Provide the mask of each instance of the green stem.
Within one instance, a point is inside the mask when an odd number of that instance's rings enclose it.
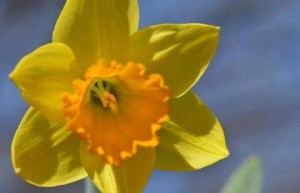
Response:
[[[84,181],[84,185],[85,191],[83,192],[88,193],[100,193],[98,190],[89,178],[86,178]]]

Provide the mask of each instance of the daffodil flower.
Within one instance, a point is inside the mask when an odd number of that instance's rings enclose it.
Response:
[[[48,187],[66,184],[82,179],[88,176],[103,193],[140,193],[145,186],[153,169],[180,171],[189,171],[202,168],[228,156],[228,152],[221,126],[216,118],[190,89],[198,81],[210,62],[217,48],[219,33],[219,27],[201,24],[166,24],[147,27],[138,31],[139,12],[137,0],[68,0],[56,24],[53,35],[53,42],[39,48],[23,58],[9,76],[21,91],[23,97],[31,106],[25,115],[15,135],[12,146],[12,161],[16,173],[29,183],[39,186]]]

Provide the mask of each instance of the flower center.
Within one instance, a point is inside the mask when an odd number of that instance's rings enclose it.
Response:
[[[101,101],[103,107],[105,108],[109,108],[113,113],[117,113],[118,111],[118,105],[116,99],[116,97],[111,93],[110,92],[111,86],[105,81],[97,80],[92,86],[91,84],[90,92],[90,96],[92,101],[97,102]]]
[[[102,155],[108,163],[117,165],[122,163],[128,158],[133,156],[137,151],[138,147],[153,147],[157,146],[159,142],[156,133],[161,127],[161,123],[167,120],[169,108],[167,102],[169,98],[169,90],[164,84],[162,76],[158,74],[145,75],[145,67],[141,64],[129,62],[125,66],[114,61],[110,63],[103,61],[99,61],[88,69],[85,74],[85,80],[75,79],[73,83],[75,94],[65,93],[62,99],[64,110],[64,114],[68,121],[67,128],[78,134],[82,140],[88,143],[88,148],[91,153]]]

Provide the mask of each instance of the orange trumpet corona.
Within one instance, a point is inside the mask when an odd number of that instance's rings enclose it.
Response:
[[[169,107],[167,102],[169,98],[169,89],[164,83],[162,76],[158,74],[154,74],[146,75],[146,69],[142,64],[130,62],[124,65],[118,63],[114,61],[109,63],[103,60],[101,60],[89,68],[86,72],[83,80],[77,79],[72,82],[75,90],[74,94],[65,93],[62,98],[64,114],[68,121],[67,128],[79,134],[80,138],[88,143],[88,148],[90,152],[101,155],[110,164],[119,165],[129,157],[133,156],[137,151],[138,146],[145,147],[154,147],[158,145],[159,141],[156,133],[161,127],[162,122],[167,121],[168,117]]]

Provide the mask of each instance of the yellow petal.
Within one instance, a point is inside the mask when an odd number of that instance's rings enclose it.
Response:
[[[75,135],[68,131],[63,127],[59,125],[51,123],[34,108],[30,108],[25,115],[14,137],[12,148],[12,160],[15,172],[26,181],[34,185],[48,187],[66,184],[82,179],[87,175],[82,167],[79,155],[80,140]]]
[[[212,26],[201,24],[181,24],[177,25],[166,24],[162,25],[151,26],[137,32],[131,37],[127,55],[127,59],[136,62],[140,62],[146,65],[147,71],[151,73],[154,72],[163,75],[165,82],[170,88],[172,97],[176,97],[182,95],[190,89],[205,71],[215,52],[217,47],[219,34],[219,27]]]
[[[61,42],[67,44],[75,53],[78,63],[85,68],[94,63],[99,59],[114,60],[120,61],[123,57],[124,47],[128,41],[129,36],[137,30],[139,17],[138,6],[137,0],[67,0],[66,4],[59,18],[54,30],[53,37],[53,42]]]
[[[82,163],[88,174],[91,179],[100,191],[107,193],[141,193],[144,188],[145,187],[154,167],[155,154],[155,150],[152,148],[140,148],[135,156],[131,157],[124,163],[118,166],[109,164],[103,160],[101,156],[90,153],[87,149],[87,145],[82,142],[81,149],[81,157]]]
[[[166,170],[176,170],[180,171],[189,170],[193,170],[202,168],[212,164],[228,156],[229,155],[221,125],[215,117],[203,103],[198,99],[196,95],[191,92],[188,92],[182,97],[170,100],[170,106],[171,110],[170,115],[170,121],[164,125],[164,127],[159,131],[160,143],[158,147],[157,146],[156,168]]]
[[[63,121],[61,97],[64,92],[73,92],[72,80],[81,77],[82,73],[79,68],[75,60],[75,58],[71,50],[66,45],[59,43],[52,43],[41,47],[36,50],[22,59],[14,70],[9,76],[21,91],[23,98],[32,106],[36,108],[48,118],[55,121],[59,122]]]

